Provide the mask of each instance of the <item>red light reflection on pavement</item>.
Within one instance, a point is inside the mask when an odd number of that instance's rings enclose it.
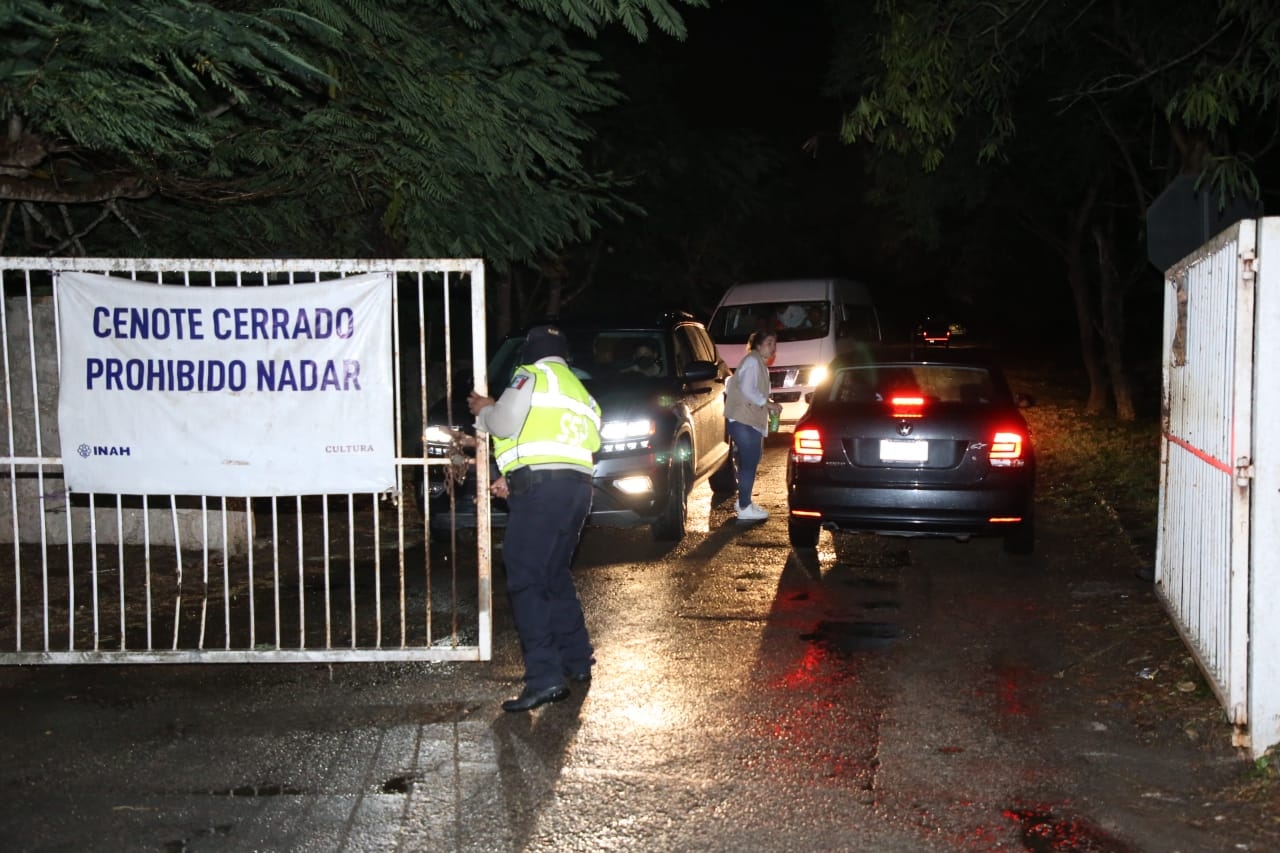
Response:
[[[792,669],[787,672],[780,678],[775,686],[784,689],[790,690],[813,685],[816,680],[821,677],[821,671],[825,662],[831,655],[826,646],[815,644],[809,644]]]
[[[826,643],[809,641],[798,650],[798,654],[768,680],[767,689],[777,697],[761,703],[762,712],[750,725],[773,746],[749,756],[748,762],[755,771],[790,779],[820,779],[826,784],[873,792],[877,761],[879,714],[882,703],[869,694],[862,678],[864,662]]]
[[[997,711],[1006,716],[1035,716],[1040,708],[1035,700],[1035,692],[1039,683],[1045,681],[1045,676],[1023,665],[1004,665],[993,668],[992,673],[994,684],[989,690],[982,687],[975,688],[975,695],[980,697],[990,693],[994,695]]]
[[[1035,853],[1140,853],[1137,849],[1114,838],[1100,828],[1080,818],[1055,816],[1049,807],[1006,809],[1004,815],[1021,826],[1022,841],[1028,851]]]

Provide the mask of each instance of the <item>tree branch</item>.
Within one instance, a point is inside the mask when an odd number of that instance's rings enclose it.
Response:
[[[1227,33],[1231,25],[1224,25],[1205,40],[1181,55],[1172,59],[1165,63],[1133,76],[1111,75],[1087,89],[1066,95],[1050,98],[1051,102],[1065,102],[1067,109],[1083,99],[1105,94],[1112,94],[1136,87],[1174,67],[1179,65],[1208,49],[1212,43]],[[1114,45],[1107,44],[1106,40],[1096,39],[1106,46],[1116,50]],[[1110,80],[1124,80],[1115,84],[1105,84]]]
[[[48,180],[0,175],[0,201],[5,200],[29,203],[69,204],[98,203],[120,198],[142,199],[153,195],[155,191],[140,177],[132,175],[76,182],[66,187]]]

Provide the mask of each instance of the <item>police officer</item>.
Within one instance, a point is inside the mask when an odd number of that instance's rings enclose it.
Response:
[[[571,571],[571,563],[592,500],[593,453],[600,447],[600,408],[568,366],[569,348],[560,328],[547,324],[529,330],[521,355],[521,364],[498,400],[472,392],[467,403],[480,429],[494,436],[494,457],[502,476],[490,487],[493,495],[507,498],[509,511],[503,549],[509,595],[524,662],[524,686],[519,696],[503,703],[504,711],[519,712],[564,699],[570,694],[565,680],[589,683],[594,656]]]

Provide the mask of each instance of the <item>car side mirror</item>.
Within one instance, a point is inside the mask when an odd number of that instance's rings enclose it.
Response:
[[[684,380],[693,382],[710,380],[716,378],[719,372],[716,363],[709,361],[693,361],[686,368],[683,375]]]

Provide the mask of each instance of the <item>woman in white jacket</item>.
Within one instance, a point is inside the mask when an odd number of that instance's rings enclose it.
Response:
[[[736,508],[738,520],[748,522],[765,521],[769,513],[751,500],[757,471],[763,452],[763,441],[768,432],[769,414],[782,412],[782,405],[769,399],[770,387],[768,365],[774,358],[777,342],[776,334],[772,331],[757,331],[750,335],[745,356],[728,383],[726,402],[729,435],[735,447],[738,466],[738,499]]]

